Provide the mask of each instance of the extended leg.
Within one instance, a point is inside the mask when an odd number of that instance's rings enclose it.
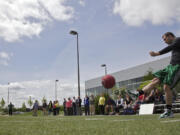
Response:
[[[146,93],[150,92],[156,85],[160,83],[160,82],[159,78],[154,78],[151,83],[150,83],[143,88],[142,90]]]

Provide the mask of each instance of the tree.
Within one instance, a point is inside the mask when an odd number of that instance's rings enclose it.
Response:
[[[126,93],[126,87],[125,86],[120,88],[119,88],[115,86],[111,89],[113,92],[114,99],[117,99],[117,96],[120,95],[124,98]]]
[[[26,105],[24,101],[22,104],[22,111],[26,111]]]
[[[154,77],[152,70],[153,69],[149,69],[143,78],[142,82],[143,80],[143,82],[146,81],[152,80]]]
[[[29,97],[28,104],[30,107],[30,109],[33,104],[33,102],[30,95]]]
[[[45,95],[42,100],[42,103],[47,102],[46,97],[45,99]]]
[[[1,102],[0,102],[2,109],[4,107],[5,103],[4,99],[2,98]]]

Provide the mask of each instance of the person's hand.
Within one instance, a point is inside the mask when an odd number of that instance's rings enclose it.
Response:
[[[150,53],[149,51],[150,56],[154,56],[152,57],[160,55],[159,52],[150,51]]]

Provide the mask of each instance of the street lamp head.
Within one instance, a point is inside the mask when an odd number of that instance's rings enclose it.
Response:
[[[60,80],[55,80],[57,82]]]
[[[75,35],[79,34],[75,31],[73,30],[72,30],[71,29],[70,34]]]
[[[106,64],[102,64],[101,67],[106,67]]]

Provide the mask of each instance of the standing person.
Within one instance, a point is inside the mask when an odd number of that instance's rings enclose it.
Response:
[[[90,106],[90,115],[94,115],[95,113],[95,102],[94,95],[91,95],[89,100]]]
[[[68,115],[67,114],[66,106],[66,102],[67,102],[65,98],[64,97],[63,106],[64,116]]]
[[[56,105],[55,103],[56,107],[56,115],[59,115],[60,110],[60,106],[58,100],[56,100]]]
[[[39,106],[38,101],[36,99],[35,102],[33,106],[33,116],[37,116],[39,114],[37,114]]]
[[[77,111],[76,113],[76,101],[75,97],[73,97],[72,104],[73,115],[76,115]]]
[[[55,117],[57,112],[56,109],[56,101],[54,101],[53,104],[53,114]]]
[[[81,107],[82,101],[79,95],[78,98],[76,101],[76,105],[77,115],[82,115]]]
[[[47,105],[46,101],[44,101],[42,107],[43,111],[43,115],[47,115]]]
[[[10,105],[9,103],[8,108],[9,116],[12,116],[13,106],[14,106],[10,101]]]
[[[102,94],[99,99],[99,103],[98,104],[101,116],[102,115],[106,114],[105,113],[105,99],[104,94]]]
[[[89,97],[86,95],[84,99],[85,112],[85,115],[90,115],[89,106]]]
[[[50,116],[53,111],[53,105],[51,100],[48,105],[48,113]]]
[[[163,69],[158,71],[154,73],[155,78],[153,79],[151,83],[150,83],[142,89],[144,90],[142,91],[146,92],[151,91],[154,87],[155,85],[159,84],[163,84],[163,88],[165,93],[166,101],[166,108],[164,113],[160,115],[160,119],[161,118],[173,117],[173,113],[171,109],[172,109],[172,99],[173,99],[172,95],[172,91],[170,87],[173,82],[174,77],[176,73],[180,68],[180,37],[175,37],[175,35],[171,32],[166,32],[162,37],[165,43],[169,45],[168,46],[158,52],[150,51],[149,54],[154,57],[154,56],[158,56],[164,54],[165,54],[171,51],[172,52],[171,56],[171,60],[169,65]]]
[[[69,97],[67,102],[66,103],[67,113],[68,117],[70,115],[72,115],[72,101],[70,97]]]

